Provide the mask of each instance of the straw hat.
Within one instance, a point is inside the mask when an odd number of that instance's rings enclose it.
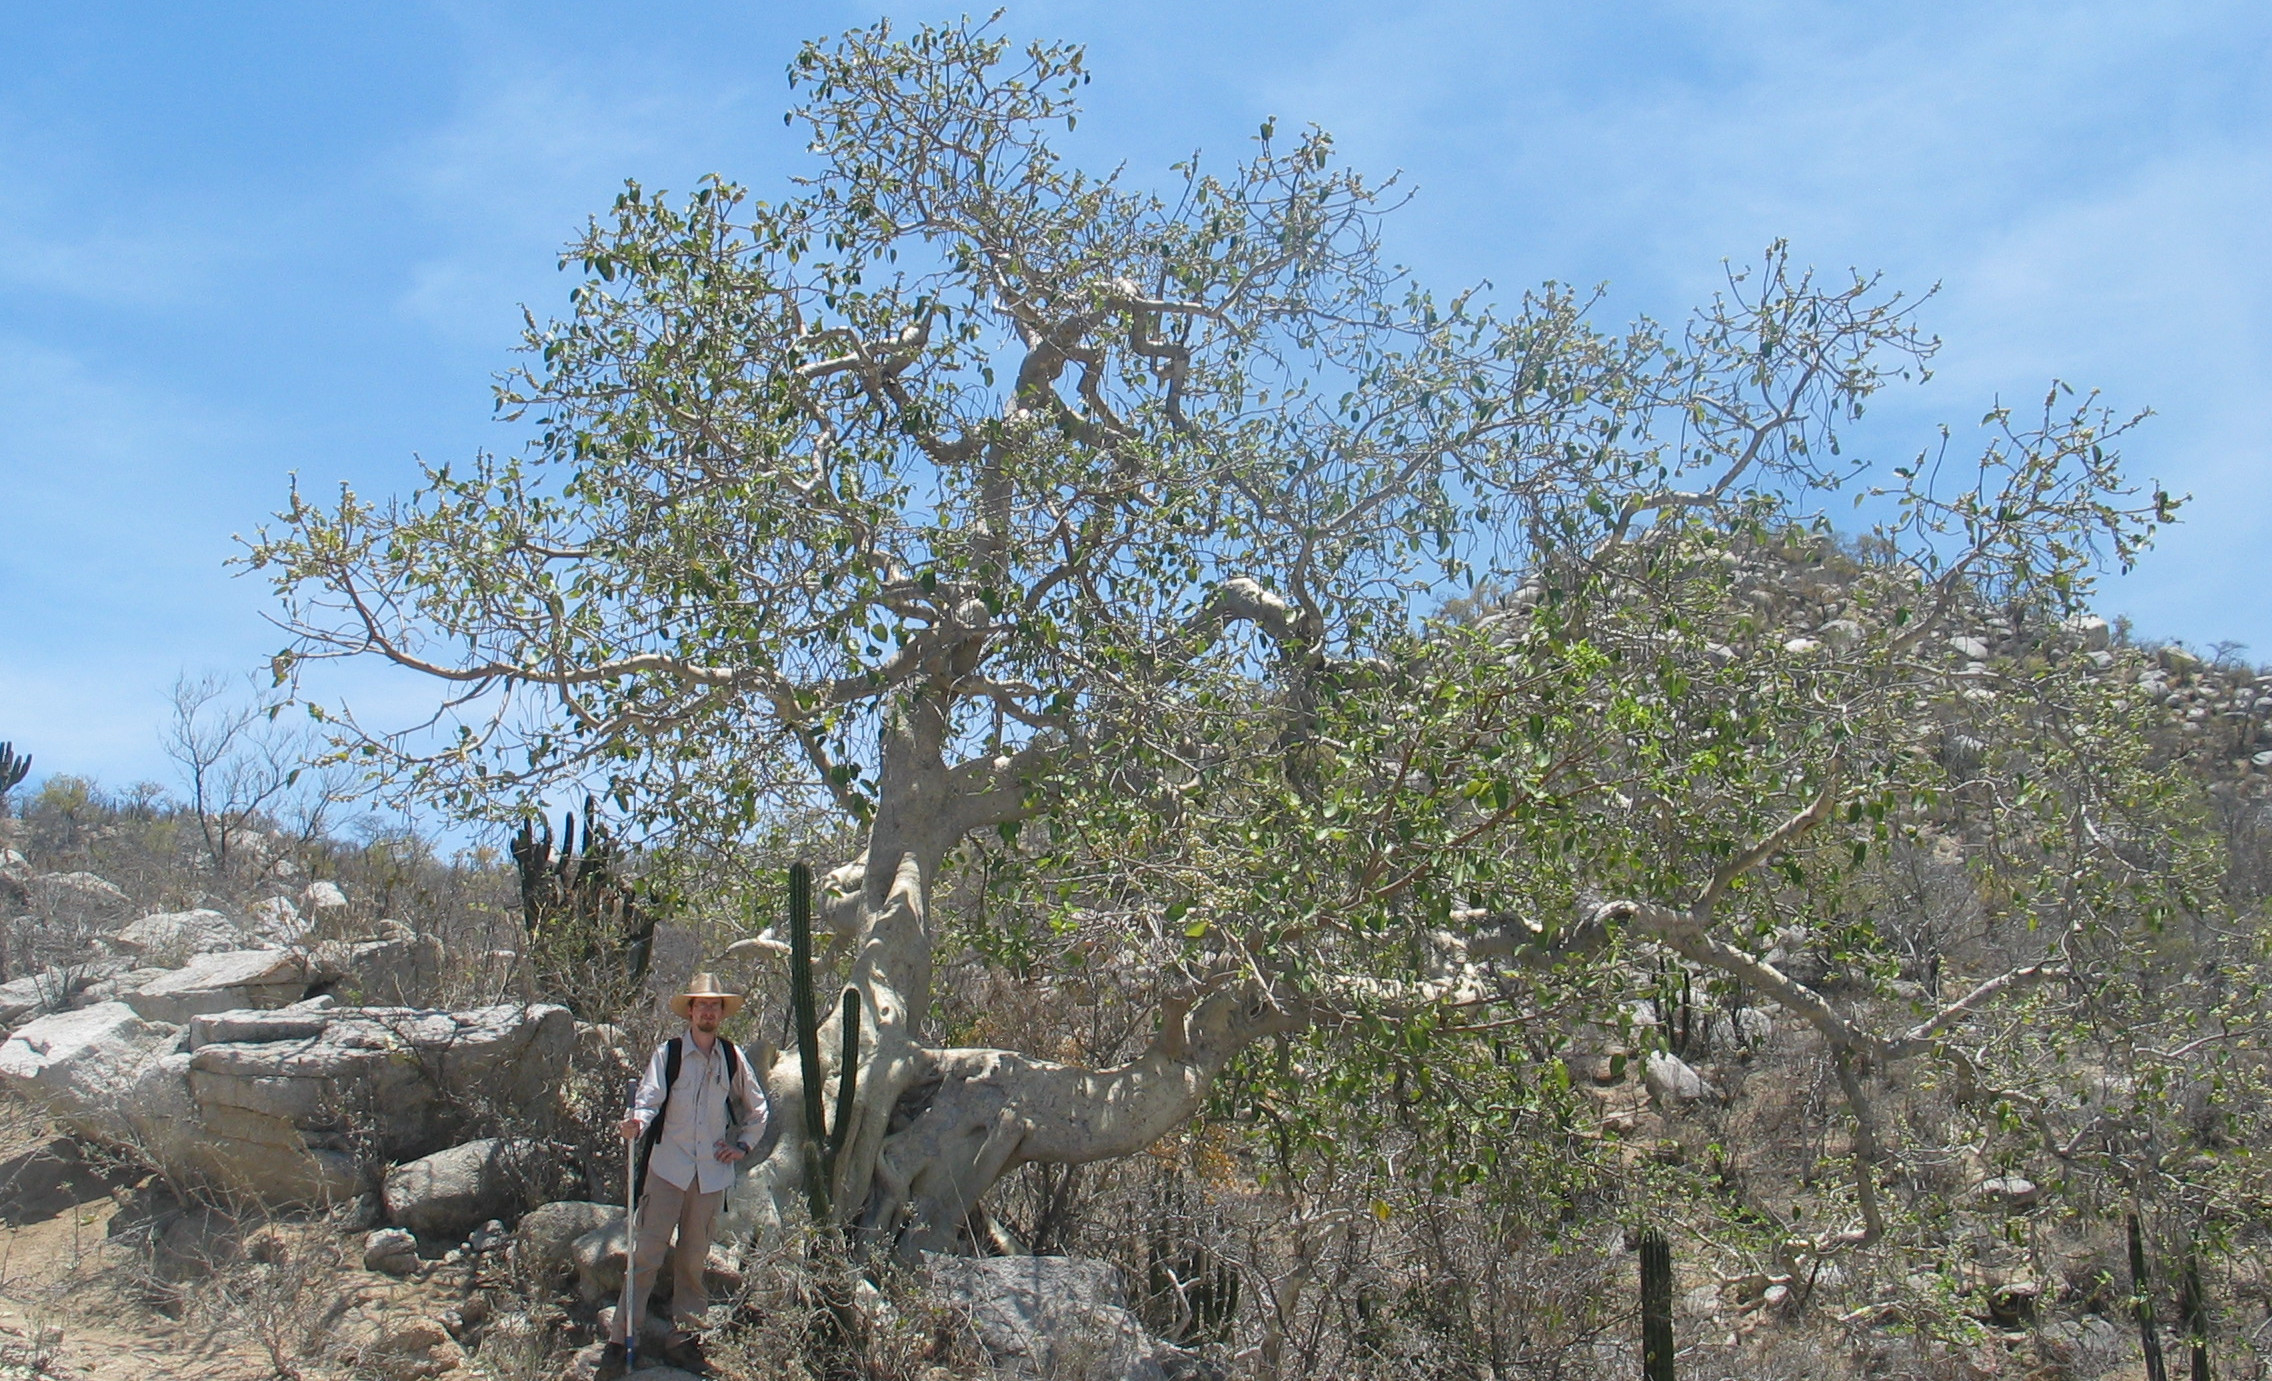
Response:
[[[690,1016],[691,1000],[697,997],[717,997],[723,1000],[723,1016],[732,1017],[743,1005],[743,996],[722,990],[713,974],[702,971],[692,976],[685,991],[672,997],[669,1004],[673,1012],[682,1018]]]

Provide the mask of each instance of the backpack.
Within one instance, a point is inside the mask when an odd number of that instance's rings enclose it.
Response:
[[[669,1111],[670,1095],[681,1070],[683,1053],[683,1038],[673,1036],[666,1043],[662,1102],[638,1145],[633,1202],[635,1208],[638,1194],[643,1193],[652,1151],[659,1142]],[[737,1126],[748,1118],[735,1119],[733,1106],[734,1086],[739,1078],[744,1057],[734,1043],[721,1037],[718,1043],[725,1049],[727,1070],[726,1111],[729,1128]]]

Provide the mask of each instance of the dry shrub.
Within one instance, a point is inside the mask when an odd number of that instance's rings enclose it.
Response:
[[[66,1334],[63,1328],[48,1323],[41,1313],[33,1313],[20,1328],[0,1324],[0,1374],[19,1375],[29,1378],[42,1378],[55,1375]]]
[[[195,1308],[223,1329],[233,1330],[261,1349],[278,1375],[292,1381],[306,1373],[305,1365],[332,1359],[330,1332],[345,1297],[342,1278],[350,1263],[335,1234],[302,1224],[263,1223],[239,1238],[240,1252],[217,1268],[197,1295]]]
[[[498,1381],[551,1381],[567,1373],[572,1349],[567,1346],[568,1318],[557,1306],[539,1301],[526,1303],[512,1312],[493,1317],[480,1332],[476,1357],[482,1372]]]
[[[165,1185],[154,1181],[131,1193],[111,1220],[109,1283],[126,1302],[175,1319],[210,1345],[242,1342],[260,1350],[275,1376],[293,1381],[351,1360],[338,1326],[355,1301],[355,1261],[336,1224],[320,1216],[277,1212],[248,1200],[223,1201],[201,1196],[179,1197]]]
[[[986,1362],[960,1312],[932,1296],[917,1277],[881,1265],[864,1271],[830,1243],[812,1243],[802,1250],[792,1247],[752,1263],[739,1294],[724,1307],[727,1322],[712,1334],[706,1351],[714,1375],[726,1381],[926,1381],[987,1374]]]

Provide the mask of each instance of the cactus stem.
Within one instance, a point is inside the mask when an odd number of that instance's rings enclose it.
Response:
[[[828,1180],[833,1190],[837,1170],[842,1154],[850,1139],[851,1126],[856,1110],[861,1028],[863,1007],[861,995],[857,987],[847,986],[843,991],[840,1008],[842,1023],[842,1050],[835,1115],[826,1150],[825,1167]]]
[[[811,906],[811,871],[800,861],[789,869],[789,898],[791,954],[791,998],[803,1087],[803,1104],[808,1145],[808,1191],[815,1222],[831,1221],[828,1173],[830,1157],[827,1144],[821,1062],[812,978]]]

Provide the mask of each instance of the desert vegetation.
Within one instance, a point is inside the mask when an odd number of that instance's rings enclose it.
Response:
[[[765,1076],[778,1133],[731,1191],[712,1369],[739,1376],[1596,1377],[1641,1366],[1636,1245],[1666,1244],[1674,1365],[1696,1376],[2099,1376],[2162,1363],[2262,1376],[2272,1339],[2264,1215],[2267,840],[2272,681],[2238,658],[2139,639],[2091,614],[2098,573],[2134,561],[2179,503],[2121,468],[2128,418],[2063,384],[1883,464],[1852,445],[1868,401],[1930,370],[1917,304],[1869,277],[1822,278],[1777,245],[1685,324],[1605,330],[1575,293],[1432,295],[1383,257],[1396,194],[1337,164],[1327,135],[1263,128],[1244,162],[1180,164],[1162,189],[1068,166],[1049,140],[1077,119],[1083,55],[968,24],[810,44],[792,65],[814,161],[777,206],[716,178],[679,197],[631,186],[567,253],[581,284],[499,392],[527,450],[434,469],[407,499],[293,496],[242,559],[270,580],[293,638],[261,685],[183,682],[167,740],[182,782],[115,793],[52,776],[6,819],[7,965],[27,1156],[82,1156],[114,1194],[97,1269],[132,1307],[205,1327],[272,1372],[553,1375],[584,1360],[607,1292],[622,1080],[667,1026],[656,999],[704,967],[753,994],[735,1036]],[[431,679],[440,710],[419,726],[364,724],[322,699],[322,663],[349,656]],[[98,1022],[139,1061],[68,1075],[39,1021]],[[375,799],[495,835],[457,855],[348,813]],[[251,1127],[233,1089],[286,1083],[321,1053],[323,1090]],[[214,1136],[178,1145],[146,1109],[162,1088]],[[478,1215],[414,1187],[464,1174]],[[987,1324],[1007,1298],[1041,1320],[1021,1334]],[[788,879],[815,869],[810,934]]]

